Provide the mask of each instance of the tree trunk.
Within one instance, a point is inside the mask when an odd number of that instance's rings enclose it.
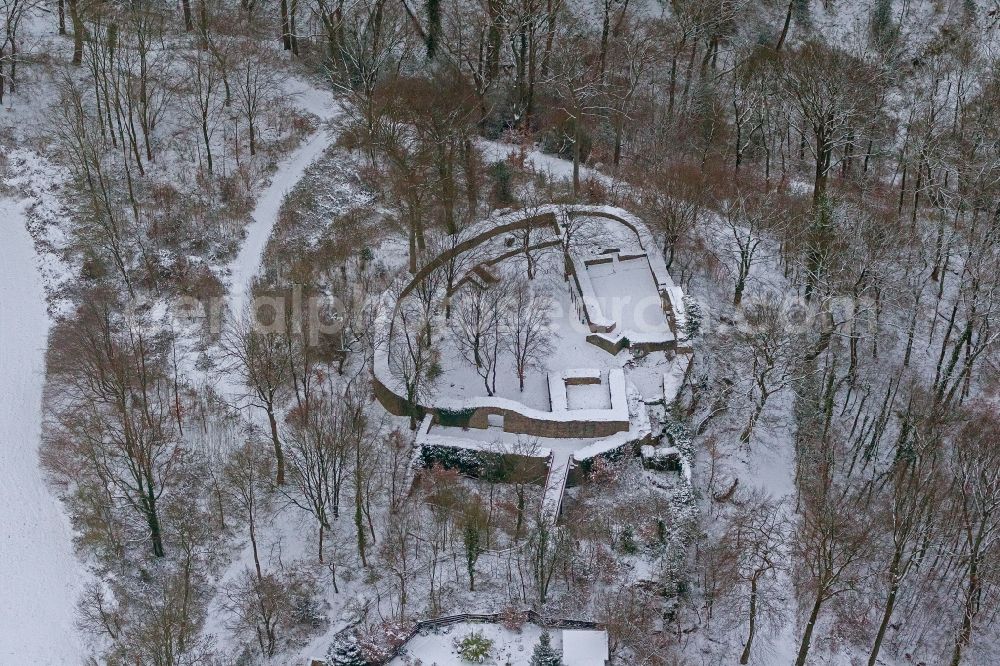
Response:
[[[574,120],[573,158],[573,187],[574,199],[578,198],[580,193],[580,178],[579,174],[580,168],[581,151],[580,144],[580,128],[581,120],[578,113]]]
[[[288,0],[280,0],[281,37],[284,51],[290,51],[292,47],[291,40],[291,36],[289,20]]]
[[[542,57],[541,68],[541,76],[543,80],[547,77],[548,71],[556,30],[556,26],[558,7],[558,0],[547,0],[546,9],[547,20],[545,40]]]
[[[758,582],[756,577],[751,579],[751,588],[749,608],[749,624],[747,640],[739,661],[740,665],[746,665],[749,661],[751,653],[752,645],[756,630],[757,602],[757,588]]]
[[[673,119],[676,94],[677,73],[678,59],[684,46],[683,38],[678,47],[672,54],[669,79],[668,92],[668,118]]]
[[[749,448],[749,444],[756,424],[759,420],[769,396],[766,394],[762,394],[753,411],[745,427],[740,436],[740,442]]]
[[[607,52],[609,40],[610,26],[610,0],[605,0],[603,8],[602,27],[599,52],[599,73],[602,84],[605,80],[606,62]]]
[[[249,533],[258,581],[262,580],[262,570],[259,559],[257,542],[256,537],[255,521],[252,513],[251,512],[249,522]]]
[[[502,22],[504,9],[499,0],[487,0],[487,7],[489,22],[487,42],[486,65],[485,77],[488,82],[495,80],[499,73],[503,37]]]
[[[795,662],[795,666],[805,666],[807,657],[810,647],[812,634],[822,606],[822,592],[818,592],[804,633],[801,641],[797,657]]]
[[[893,579],[887,599],[882,618],[870,655],[868,662],[868,666],[875,666],[893,611],[899,587],[898,581],[895,580],[895,573],[893,573]]]
[[[789,29],[795,0],[790,0],[787,10],[782,30],[775,48],[776,51],[780,51],[786,39]]]
[[[145,492],[142,503],[145,511],[148,526],[150,531],[153,553],[155,557],[164,557],[165,553],[162,538],[162,531],[158,515],[156,504],[156,497],[151,487]]]
[[[368,565],[366,557],[366,539],[363,521],[363,501],[360,475],[358,471],[360,468],[360,449],[358,449],[358,457],[355,462],[356,467],[355,482],[355,506],[354,521],[356,530],[358,551],[362,566],[367,568]]]
[[[466,196],[469,208],[474,210],[478,203],[478,189],[477,184],[478,172],[476,160],[477,153],[470,139],[466,138],[463,141],[463,156],[466,186]]]
[[[969,588],[966,595],[965,609],[960,630],[956,638],[950,666],[959,666],[961,661],[963,647],[969,643],[972,631],[972,621],[975,616],[980,597],[980,584],[978,574],[977,558],[973,556],[969,568]]]
[[[278,434],[277,424],[274,413],[273,408],[269,407],[267,411],[275,456],[276,464],[276,476],[275,483],[280,486],[285,484],[285,465],[283,452]]]
[[[299,49],[297,37],[296,17],[298,6],[298,0],[291,0],[290,2],[288,22],[289,24],[289,38],[292,54],[299,57]]]
[[[82,64],[83,50],[83,42],[85,30],[84,24],[80,13],[79,0],[68,0],[71,20],[73,26],[74,38],[74,47],[72,59],[72,65],[79,66]]]
[[[190,0],[182,0],[182,9],[184,21],[185,31],[190,32],[194,29],[192,10],[191,9]]]
[[[210,174],[214,173],[213,160],[213,156],[211,150],[210,138],[208,128],[207,119],[202,124],[202,132],[206,150],[207,169]]]
[[[746,284],[746,276],[741,267],[740,273],[737,279],[734,289],[733,305],[737,306],[741,305],[742,299]]]

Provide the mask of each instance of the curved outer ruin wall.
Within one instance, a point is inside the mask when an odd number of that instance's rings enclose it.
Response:
[[[546,205],[529,212],[522,211],[484,222],[472,228],[472,235],[446,250],[422,267],[400,291],[397,300],[405,298],[421,280],[456,256],[476,247],[487,240],[511,231],[529,228],[548,228],[560,239],[559,218],[564,215],[570,217],[585,215],[603,217],[619,222],[633,231],[646,252],[658,289],[665,290],[675,287],[665,267],[657,266],[659,254],[651,234],[641,220],[621,209],[596,206],[578,206]],[[469,427],[484,429],[488,426],[488,415],[503,415],[505,432],[553,438],[601,438],[629,431],[630,424],[627,406],[620,418],[587,418],[588,410],[579,410],[579,418],[567,418],[567,412],[561,412],[558,418],[534,417],[524,412],[536,412],[512,400],[497,400],[511,405],[467,405],[475,409],[469,421]],[[438,415],[438,409],[453,409],[456,405],[410,405],[405,398],[391,388],[392,377],[387,375],[388,384],[379,374],[389,373],[386,349],[382,348],[375,351],[373,379],[374,395],[389,413],[398,416],[422,416],[427,413]],[[507,217],[514,218],[508,222],[503,221]],[[672,312],[669,321],[675,321]],[[383,315],[383,325],[388,325]],[[478,227],[486,227],[477,233]]]
[[[581,418],[573,420],[536,418],[520,412],[513,408],[486,405],[475,407],[467,427],[482,429],[488,428],[488,415],[500,415],[504,417],[504,432],[542,437],[561,438],[599,438],[630,430],[630,422],[626,414],[624,419],[586,419],[586,410],[580,410]],[[396,416],[409,416],[415,412],[416,416],[421,417],[428,412],[438,416],[438,410],[442,408],[432,405],[416,405],[412,409],[406,399],[396,393],[381,380],[378,373],[374,373],[373,383],[375,396],[387,411]],[[563,412],[564,416],[573,412]]]

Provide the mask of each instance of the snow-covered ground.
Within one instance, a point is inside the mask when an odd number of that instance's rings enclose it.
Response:
[[[496,379],[496,395],[519,402],[532,408],[547,411],[551,409],[547,373],[560,373],[571,368],[597,368],[620,367],[630,362],[629,378],[649,401],[661,399],[663,365],[666,361],[663,352],[651,353],[643,363],[630,363],[631,356],[627,354],[613,356],[585,339],[590,330],[582,320],[561,270],[563,257],[560,252],[548,251],[537,255],[536,288],[548,297],[551,308],[551,351],[545,357],[544,365],[527,373],[524,392],[520,390],[514,366],[507,355],[501,360]],[[436,388],[438,398],[485,395],[483,380],[472,365],[464,359],[451,334],[446,330],[440,335],[441,357],[444,373]],[[602,284],[602,305],[612,314],[628,313],[633,322],[636,312],[644,319],[656,319],[645,310],[658,309],[662,328],[666,329],[666,322],[651,278],[644,278],[653,297],[627,286],[627,280],[632,272],[609,278],[626,277],[625,284]],[[570,409],[593,408],[607,408],[607,385],[602,386],[574,386],[570,392]],[[523,258],[519,256],[507,260],[505,264],[523,271]],[[646,324],[642,331],[656,330],[656,325]],[[621,295],[613,295],[610,289],[619,289]]]
[[[315,161],[332,142],[335,135],[324,127],[313,134],[287,158],[279,164],[278,169],[267,188],[258,197],[251,224],[246,228],[246,236],[240,251],[229,267],[231,274],[229,298],[230,311],[241,315],[247,304],[247,291],[253,278],[258,274],[263,253],[278,218],[278,214],[284,197],[304,175],[307,167]],[[303,88],[298,82],[291,93],[294,103],[304,110],[317,115],[324,124],[335,116],[339,107],[329,92],[311,88]],[[292,86],[290,81],[285,87]]]
[[[37,255],[39,238],[33,239],[26,226],[26,206],[51,206],[56,199],[42,190],[51,183],[33,162],[34,152],[8,153],[12,170],[8,184],[29,193],[28,201],[0,198],[0,220],[4,241],[0,246],[0,582],[0,664],[81,664],[86,650],[74,624],[76,603],[88,570],[74,555],[70,521],[43,479],[38,456],[42,421],[41,400],[45,376],[45,348],[50,323],[44,287],[55,288],[62,282],[54,254]],[[324,125],[279,164],[269,186],[262,191],[239,256],[230,264],[232,306],[239,309],[246,301],[247,285],[259,270],[261,254],[275,224],[282,198],[298,181],[306,169],[334,140],[324,124],[339,111],[331,93],[309,86],[291,77],[282,85],[294,105],[318,116]],[[51,226],[40,231],[50,235],[57,227]]]
[[[73,555],[70,525],[57,500],[46,488],[39,465],[38,452],[41,430],[41,401],[44,378],[44,358],[49,322],[41,276],[35,264],[35,248],[26,227],[22,202],[0,198],[0,226],[4,239],[0,246],[0,664],[80,664],[82,651],[74,623],[75,600],[85,571]]]
[[[550,180],[572,180],[573,162],[544,152],[535,148],[524,150],[524,164],[535,172],[544,175]],[[479,144],[487,162],[493,162],[508,159],[513,156],[518,156],[522,150],[521,146],[497,141],[481,140]],[[593,179],[605,185],[612,185],[615,181],[610,177],[591,167],[580,165],[580,180]]]
[[[610,262],[587,265],[587,270],[596,295],[598,304],[604,316],[616,322],[620,330],[642,334],[669,334],[669,329],[659,294],[646,258],[619,260],[617,256]]]

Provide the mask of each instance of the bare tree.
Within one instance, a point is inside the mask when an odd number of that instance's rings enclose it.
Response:
[[[494,326],[500,314],[492,308],[493,303],[492,294],[489,289],[468,285],[460,291],[454,307],[454,316],[451,323],[454,334],[454,339],[461,353],[466,360],[477,368],[483,365],[483,348],[489,332]]]
[[[279,333],[269,331],[256,320],[253,312],[248,310],[227,329],[223,337],[222,347],[229,364],[228,368],[238,374],[247,391],[252,404],[263,410],[267,415],[276,464],[275,482],[280,486],[285,482],[285,461],[278,430],[277,409],[287,389],[288,379],[288,364],[285,347]],[[282,316],[279,311],[274,316]]]
[[[882,609],[882,614],[869,656],[868,666],[875,666],[904,584],[920,566],[926,543],[936,539],[939,523],[938,509],[942,497],[947,489],[944,485],[939,424],[914,409],[919,402],[911,401],[908,409],[900,414],[901,421],[898,454],[882,480],[886,491],[876,495],[879,518],[877,525],[884,529],[888,565],[886,569],[886,594]]]
[[[265,573],[261,579],[248,569],[225,589],[224,609],[229,613],[228,627],[237,637],[246,638],[253,637],[262,656],[268,658],[275,656],[287,640],[304,628],[317,623],[319,610],[316,603],[317,587],[316,580],[303,569],[290,568],[276,573]]]
[[[815,161],[813,201],[817,205],[826,193],[828,176],[832,167],[836,149],[858,140],[858,133],[865,125],[866,115],[873,111],[873,94],[880,83],[877,72],[872,65],[835,46],[830,46],[815,40],[804,43],[789,62],[784,74],[783,85],[787,94],[797,107],[798,130],[802,136],[811,135],[812,142],[807,145]]]
[[[451,322],[455,343],[466,362],[473,366],[483,381],[487,394],[492,395],[496,392],[496,377],[501,355],[504,350],[503,319],[510,296],[507,284],[502,281],[480,287],[472,284],[464,287],[460,293]]]
[[[874,95],[881,83],[877,70],[870,64],[837,47],[832,47],[814,40],[802,45],[784,72],[783,85],[786,93],[796,106],[797,113],[793,120],[803,145],[811,151],[814,163],[813,194],[814,220],[810,232],[811,240],[806,259],[807,276],[806,297],[811,297],[815,279],[821,272],[821,261],[828,239],[826,215],[828,177],[833,167],[837,149],[848,147],[859,141],[861,132],[867,128],[869,115],[877,111]]]
[[[780,618],[779,606],[773,598],[776,578],[779,570],[785,536],[781,505],[758,491],[743,493],[736,503],[737,509],[730,519],[722,538],[727,547],[736,553],[736,579],[746,599],[747,637],[739,660],[739,664],[748,664],[752,652],[753,642],[761,626],[774,625]]]
[[[171,383],[165,356],[166,346],[147,330],[148,322],[138,313],[123,316],[117,311],[120,306],[109,294],[97,292],[82,306],[75,318],[54,331],[48,369],[54,386],[58,388],[46,444],[45,462],[54,472],[71,480],[79,468],[96,477],[116,505],[127,507],[143,520],[154,556],[165,555],[160,500],[173,482],[183,454],[174,426]]]
[[[524,554],[526,558],[538,603],[545,604],[548,599],[555,574],[564,566],[568,559],[571,548],[570,536],[565,528],[549,525],[542,519],[538,519],[528,537],[527,548]]]
[[[234,632],[246,632],[255,637],[261,654],[266,657],[274,656],[277,647],[280,617],[284,606],[284,593],[279,578],[274,574],[270,573],[258,579],[249,569],[226,591],[227,601],[226,606],[232,617],[231,625]]]
[[[275,102],[277,82],[273,65],[260,51],[245,52],[237,64],[236,75],[235,95],[240,113],[247,126],[248,149],[251,156],[256,155],[260,129],[260,117],[263,111]]]
[[[530,487],[544,481],[539,475],[538,469],[531,459],[538,457],[539,443],[537,437],[519,436],[515,442],[505,444],[497,443],[504,455],[497,456],[495,468],[490,469],[489,476],[501,479],[512,486],[515,499],[515,520],[513,537],[515,542],[520,541],[530,518],[538,518],[538,515],[529,515],[527,508],[527,495]]]
[[[218,128],[218,119],[223,103],[219,88],[221,79],[216,63],[210,54],[202,51],[196,51],[185,58],[188,101],[186,108],[189,116],[195,123],[201,138],[205,152],[206,166],[209,173],[214,173],[214,164],[212,144],[214,136]]]
[[[476,565],[485,548],[483,542],[484,537],[483,533],[487,526],[487,517],[478,496],[474,495],[466,501],[461,517],[461,528],[464,550],[466,569],[469,579],[469,592],[475,592]]]
[[[438,361],[438,352],[425,343],[428,324],[424,321],[421,310],[409,300],[405,300],[398,308],[389,340],[387,353],[390,372],[402,382],[406,395],[407,407],[410,413],[410,427],[415,430],[420,405],[423,400],[433,394],[437,376],[431,370]]]
[[[249,441],[232,453],[223,470],[224,482],[228,496],[247,524],[256,572],[259,580],[263,577],[258,548],[257,532],[258,520],[269,508],[268,484],[272,474],[270,457],[262,454],[256,442]]]
[[[371,503],[380,468],[385,419],[371,416],[370,410],[372,399],[360,377],[353,377],[345,388],[343,418],[345,422],[343,431],[350,460],[353,491],[353,517],[358,553],[363,566],[368,566],[367,555],[369,544],[375,540]]]
[[[0,105],[3,101],[6,88],[13,94],[17,83],[17,65],[23,56],[20,51],[21,41],[18,35],[21,22],[37,5],[37,0],[3,0],[0,4]],[[7,69],[7,74],[3,73],[5,65]]]
[[[951,666],[958,666],[962,660],[963,651],[971,642],[974,628],[982,610],[982,603],[991,586],[996,587],[996,580],[988,574],[991,547],[1000,535],[1000,420],[993,409],[984,405],[974,409],[967,424],[955,439],[948,466],[955,483],[951,490],[951,508],[950,515],[954,516],[955,544],[958,549],[961,575],[959,593],[961,616],[950,661]]]
[[[211,661],[214,657],[210,640],[201,633],[205,623],[211,588],[207,585],[204,563],[186,558],[178,565],[167,568],[139,586],[132,581],[109,580],[102,584],[95,581],[85,587],[78,604],[78,624],[85,632],[99,638],[104,646],[101,656],[103,663],[130,663],[161,664],[165,666],[184,666]]]
[[[866,516],[868,512],[866,495],[855,488],[837,483],[824,484],[820,481],[813,485],[819,486],[806,501],[791,547],[795,561],[794,578],[807,609],[807,615],[794,666],[802,666],[806,664],[816,626],[825,605],[832,599],[857,590],[869,575],[865,566],[872,553],[873,543],[868,534]]]
[[[130,294],[134,295],[132,276],[136,258],[146,255],[143,239],[145,235],[134,197],[132,216],[128,212],[122,198],[120,183],[114,174],[114,163],[106,157],[106,130],[100,108],[95,114],[89,107],[87,93],[67,75],[60,83],[60,101],[55,131],[61,145],[68,153],[73,174],[82,184],[81,190],[85,211],[79,233],[81,239],[107,261],[112,263]],[[124,171],[128,184],[128,170],[126,165]]]
[[[573,196],[580,197],[580,167],[585,158],[584,143],[588,125],[604,108],[601,96],[601,78],[600,65],[593,60],[592,46],[581,32],[569,35],[550,63],[551,70],[547,84],[560,100],[561,110],[565,116],[565,140],[569,142],[572,151],[573,173]]]
[[[348,470],[348,458],[351,451],[348,440],[352,426],[347,400],[338,395],[322,394],[310,409],[296,408],[289,416],[288,450],[293,489],[286,494],[291,502],[313,515],[317,523],[318,533],[318,562],[324,562],[324,537],[326,530],[330,530],[332,521],[339,517],[341,492]]]
[[[780,302],[776,298],[769,296],[749,304],[744,313],[744,319],[736,324],[727,334],[722,343],[729,362],[733,363],[733,373],[736,386],[746,386],[746,394],[751,400],[750,413],[740,435],[740,442],[749,447],[754,432],[771,397],[791,385],[798,371],[796,360],[799,353],[800,341]]]
[[[639,204],[653,230],[662,237],[663,252],[668,270],[672,265],[677,251],[691,236],[696,229],[701,215],[706,206],[705,190],[708,186],[703,169],[696,165],[682,162],[665,164],[651,172],[648,180],[639,195]]]
[[[536,293],[527,280],[518,280],[512,285],[509,301],[509,306],[504,314],[505,346],[508,352],[512,355],[520,389],[523,393],[526,374],[529,369],[542,369],[553,348],[551,338],[551,304],[544,298]]]
[[[775,214],[779,198],[768,193],[760,194],[743,191],[737,193],[724,204],[723,213],[720,217],[724,233],[733,240],[726,243],[725,262],[734,280],[733,306],[737,306],[741,304],[752,268],[764,258],[761,251],[770,238],[767,232],[776,231]]]
[[[398,606],[394,611],[395,616],[401,618],[406,616],[409,591],[419,552],[419,539],[420,525],[418,508],[410,498],[406,498],[397,503],[387,520],[383,538],[379,550],[381,563],[389,572],[392,577],[398,593]]]
[[[503,319],[504,313],[509,306],[510,294],[509,286],[502,280],[482,287],[470,284],[461,291],[451,323],[454,333],[453,338],[460,352],[467,362],[472,365],[483,380],[488,395],[494,395],[496,388],[496,377],[501,355],[504,350]]]

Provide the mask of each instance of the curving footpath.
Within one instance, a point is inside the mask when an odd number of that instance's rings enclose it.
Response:
[[[73,554],[71,526],[56,497],[47,490],[39,465],[38,452],[40,442],[46,342],[50,323],[46,308],[46,300],[32,239],[25,225],[24,203],[0,198],[0,225],[4,240],[0,244],[0,619],[0,664],[66,665],[82,663],[82,650],[74,624],[75,600],[86,573]]]
[[[252,222],[247,226],[245,239],[239,253],[228,266],[231,275],[228,304],[230,312],[239,316],[247,305],[249,289],[252,281],[259,273],[261,260],[267,243],[276,224],[282,201],[304,175],[306,170],[334,141],[334,134],[325,125],[313,133],[289,156],[281,161],[267,188],[260,194],[252,214]],[[312,90],[309,95],[298,101],[300,107],[318,116],[324,125],[337,116],[340,111],[332,96],[321,91]]]

